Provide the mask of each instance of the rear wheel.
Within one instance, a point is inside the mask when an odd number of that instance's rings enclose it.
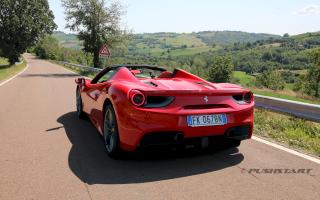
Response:
[[[120,151],[119,138],[117,122],[114,109],[113,108],[111,105],[107,105],[105,109],[104,122],[104,132],[103,132],[105,148],[106,150],[108,155],[113,158],[119,157]]]
[[[81,94],[78,88],[77,87],[76,94],[76,104],[77,116],[82,119],[85,118],[85,113],[83,111],[83,104],[81,96]]]

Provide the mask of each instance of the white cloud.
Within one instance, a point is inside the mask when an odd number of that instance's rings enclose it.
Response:
[[[320,5],[311,5],[307,6],[301,9],[296,12],[295,13],[295,14],[300,15],[316,14],[320,14]]]

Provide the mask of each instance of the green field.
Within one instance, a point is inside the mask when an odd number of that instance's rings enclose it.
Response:
[[[255,109],[254,134],[260,136],[274,140],[277,142],[283,143],[291,147],[314,154],[320,158],[320,124],[284,115],[263,110],[259,109]]]
[[[13,76],[23,70],[26,66],[26,62],[24,61],[22,64],[10,66],[4,66],[2,67],[0,66],[0,82],[9,78]],[[0,65],[5,65],[9,65],[9,64],[6,59],[2,58],[0,58]]]
[[[244,87],[250,88],[254,87],[255,81],[255,77],[247,74],[245,72],[239,71],[234,71],[232,75],[232,77],[238,80],[240,85]]]

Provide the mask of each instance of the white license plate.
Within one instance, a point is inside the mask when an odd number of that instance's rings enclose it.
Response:
[[[226,114],[216,114],[214,115],[195,115],[187,116],[187,120],[188,126],[194,126],[192,127],[201,126],[208,126],[223,125],[227,124],[227,118]]]

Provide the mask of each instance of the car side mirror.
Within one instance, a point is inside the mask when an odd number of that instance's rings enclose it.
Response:
[[[75,79],[75,83],[79,85],[84,85],[85,83],[85,78],[81,77]]]

